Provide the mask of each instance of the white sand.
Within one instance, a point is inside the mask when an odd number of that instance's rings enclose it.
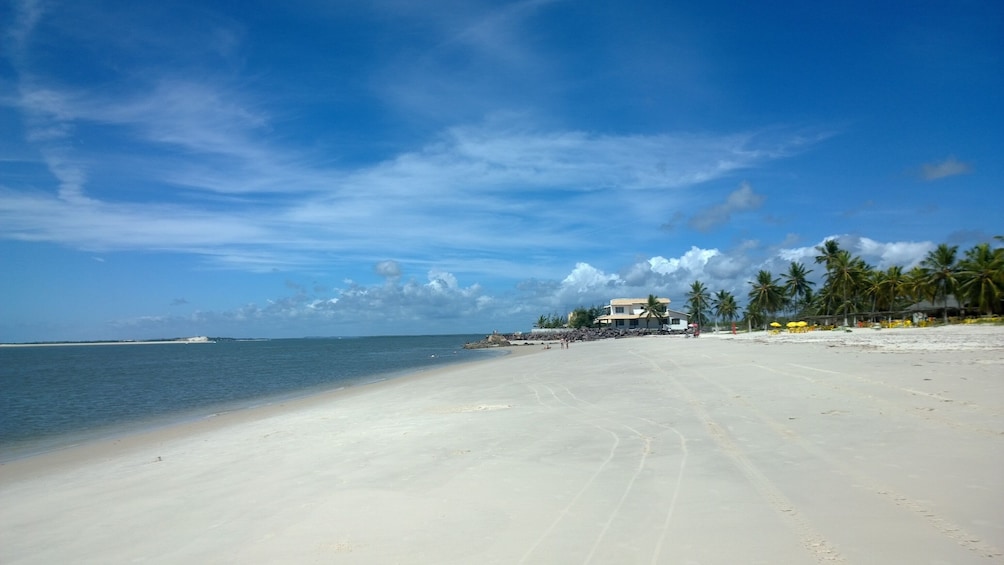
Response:
[[[538,563],[1004,563],[1004,328],[932,328],[897,331],[856,330],[850,334],[755,337],[654,337],[603,341],[503,358],[109,443],[87,446],[0,466],[0,561],[4,563]]]
[[[999,350],[1004,348],[1004,326],[976,325],[937,326],[928,328],[854,328],[850,330],[812,331],[805,333],[790,333],[783,328],[777,335],[766,332],[741,333],[734,335],[729,332],[703,333],[701,337],[748,340],[764,343],[821,343],[831,346],[847,346],[884,351],[950,351]]]

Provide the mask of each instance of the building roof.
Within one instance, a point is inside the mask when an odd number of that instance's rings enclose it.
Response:
[[[599,320],[628,320],[646,318],[645,314],[640,312],[635,312],[633,313],[617,313],[605,314],[596,318]],[[676,317],[677,318],[688,318],[688,314],[667,309],[662,316],[663,319]]]
[[[643,305],[648,303],[648,298],[615,298],[610,301],[610,306],[627,306],[637,304],[641,304]],[[669,304],[671,301],[667,298],[658,297],[657,300],[663,304]]]

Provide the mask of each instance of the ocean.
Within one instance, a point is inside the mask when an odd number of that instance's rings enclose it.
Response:
[[[476,335],[287,339],[243,341],[223,340],[207,344],[80,345],[43,347],[0,347],[0,461],[7,461],[85,441],[193,419],[321,392],[379,381],[431,368],[498,355],[500,351],[463,350],[463,344],[484,338]]]

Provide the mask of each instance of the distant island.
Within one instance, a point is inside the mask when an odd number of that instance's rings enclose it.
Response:
[[[128,340],[106,341],[71,341],[49,342],[9,343],[0,343],[0,347],[37,347],[60,346],[114,345],[138,345],[161,344],[207,344],[216,343],[216,339],[203,336],[195,336],[195,337],[149,340]]]

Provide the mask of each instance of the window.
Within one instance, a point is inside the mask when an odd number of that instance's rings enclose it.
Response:
[[[637,327],[639,324],[639,320],[637,319],[634,319],[630,320],[630,326],[633,327]]]
[[[624,320],[620,319],[616,320],[615,321],[615,326],[621,327],[624,326]]]
[[[625,312],[624,307],[620,306],[616,306],[618,307],[615,307],[615,313],[619,314],[623,314]]]
[[[671,324],[673,325],[677,325],[681,323],[681,320],[678,318],[672,318],[671,320]]]

